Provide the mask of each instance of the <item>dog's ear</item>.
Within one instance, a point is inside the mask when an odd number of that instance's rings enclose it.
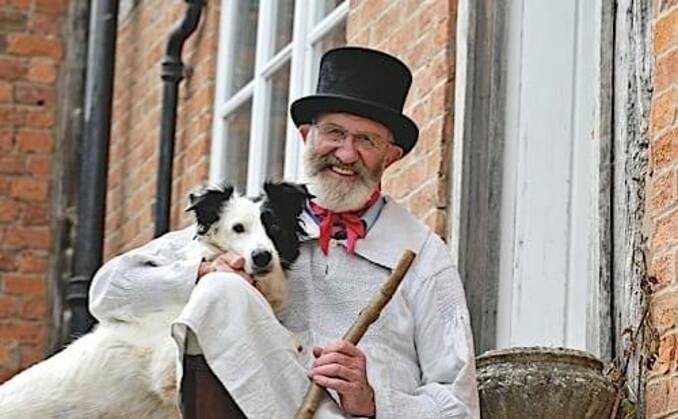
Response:
[[[233,194],[234,190],[232,186],[224,183],[216,187],[204,187],[197,191],[189,194],[189,205],[185,211],[193,211],[196,219],[198,234],[205,234],[209,229],[213,223],[219,219],[222,210],[226,202],[230,199]]]
[[[278,211],[282,211],[296,217],[300,215],[304,207],[306,200],[314,198],[305,185],[289,182],[265,182],[263,188],[271,203],[276,206]]]

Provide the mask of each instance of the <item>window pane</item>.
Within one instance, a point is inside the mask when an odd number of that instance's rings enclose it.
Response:
[[[270,103],[269,114],[267,119],[269,124],[267,134],[268,141],[266,175],[266,179],[282,180],[284,172],[285,140],[286,139],[287,115],[289,84],[290,65],[289,61],[274,73],[268,83]]]
[[[226,159],[225,166],[226,180],[234,185],[244,194],[246,190],[249,150],[250,127],[252,100],[249,99],[226,117],[225,123],[224,140],[226,143]]]
[[[294,11],[294,0],[279,0],[277,3],[277,7],[275,20],[274,43],[274,50],[271,56],[273,56],[291,42],[292,38]]]
[[[345,1],[343,0],[313,0],[318,2],[318,11],[316,17],[315,23],[319,22],[325,17],[333,11],[339,5]]]
[[[312,68],[311,80],[317,80],[318,74],[317,75],[320,58],[324,52],[334,48],[346,45],[346,22],[345,20],[319,40],[314,46],[314,52],[315,50],[314,58],[315,62]]]
[[[342,21],[338,26],[324,36],[316,45],[317,51],[320,55],[330,49],[346,45],[346,22]]]
[[[233,39],[228,42],[233,42],[232,72],[230,76],[230,81],[227,87],[227,96],[231,96],[250,81],[253,77],[255,62],[256,39],[259,4],[259,0],[241,0],[237,1],[236,14],[234,21]]]

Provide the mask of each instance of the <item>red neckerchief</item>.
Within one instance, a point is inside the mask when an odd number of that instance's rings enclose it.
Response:
[[[319,241],[321,249],[325,255],[328,255],[329,249],[329,243],[334,234],[338,231],[345,231],[347,239],[347,249],[350,254],[354,254],[356,241],[360,238],[365,237],[366,233],[365,225],[361,218],[364,214],[380,197],[380,193],[378,189],[373,192],[367,203],[361,208],[357,210],[337,213],[327,209],[313,202],[310,202],[310,207],[314,214],[320,221],[319,232],[320,232]],[[336,228],[337,231],[332,231]]]

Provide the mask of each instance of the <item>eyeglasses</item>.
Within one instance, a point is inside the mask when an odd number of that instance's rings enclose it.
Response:
[[[332,123],[314,123],[318,134],[318,138],[325,142],[338,146],[344,143],[350,134],[353,138],[353,144],[356,149],[366,152],[380,151],[392,143],[385,140],[377,134],[361,132],[352,132],[339,125]]]

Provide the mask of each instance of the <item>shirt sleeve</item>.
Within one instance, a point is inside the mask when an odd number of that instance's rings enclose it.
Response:
[[[190,256],[180,255],[179,251],[190,242],[194,234],[194,228],[190,227],[186,229],[164,235],[139,248],[130,251],[112,259],[102,266],[93,278],[89,293],[89,310],[98,321],[135,321],[170,304],[184,304],[188,299],[195,283],[201,259],[198,255]]]
[[[413,294],[412,309],[415,320],[415,340],[422,376],[422,385],[412,394],[388,388],[375,388],[376,418],[381,419],[398,417],[474,419],[480,418],[473,343],[468,312],[461,280],[455,269],[449,268],[421,282]]]

